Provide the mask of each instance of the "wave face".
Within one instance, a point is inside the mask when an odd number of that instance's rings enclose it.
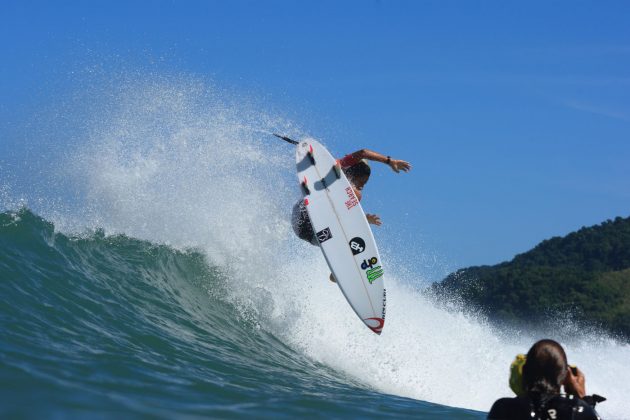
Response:
[[[326,263],[317,249],[293,237],[289,222],[290,208],[300,193],[295,183],[292,150],[266,134],[273,129],[293,134],[303,131],[290,123],[257,110],[265,107],[236,95],[228,95],[190,78],[155,78],[103,84],[76,97],[63,113],[82,122],[63,127],[63,133],[46,132],[51,138],[66,136],[73,147],[57,155],[41,144],[37,154],[47,156],[50,163],[35,162],[39,176],[28,179],[29,186],[0,185],[3,209],[12,209],[0,214],[0,364],[2,415],[96,414],[239,416],[417,416],[441,418],[482,418],[495,399],[510,395],[507,383],[508,366],[516,353],[525,352],[542,333],[533,331],[496,330],[479,317],[455,307],[437,305],[419,290],[425,282],[412,260],[394,265],[397,243],[384,244],[383,259],[391,261],[387,275],[388,321],[381,337],[362,326],[335,285],[329,282]],[[599,413],[614,418],[624,417],[630,347],[597,332],[582,330],[562,320],[554,337],[564,344],[571,361],[586,371],[588,391],[608,396]]]
[[[121,235],[107,236],[100,232],[74,237],[55,232],[52,224],[25,210],[0,214],[0,291],[2,338],[0,345],[3,387],[1,415],[8,418],[23,415],[47,417],[54,413],[75,415],[132,413],[170,417],[186,414],[212,416],[252,415],[274,417],[284,415],[292,417],[317,413],[326,416],[394,416],[424,414],[436,417],[473,418],[475,413],[379,393],[356,378],[327,366],[287,343],[284,336],[262,326],[264,318],[248,309],[274,306],[264,290],[251,298],[258,306],[240,305],[227,299],[230,280],[220,268],[207,265],[205,255],[197,251],[180,251]]]

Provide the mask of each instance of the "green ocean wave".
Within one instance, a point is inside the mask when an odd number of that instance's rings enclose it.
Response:
[[[479,418],[482,414],[378,393],[362,387],[342,374],[319,364],[284,343],[225,296],[230,279],[220,268],[210,265],[202,252],[194,249],[181,250],[120,235],[110,236],[99,230],[70,235],[56,231],[54,225],[25,208],[18,211],[0,213],[0,384],[0,417],[104,417],[135,416],[180,417],[185,415],[209,417],[290,417],[318,415],[336,417],[369,417],[422,415],[428,418],[441,418],[447,413],[452,418]]]

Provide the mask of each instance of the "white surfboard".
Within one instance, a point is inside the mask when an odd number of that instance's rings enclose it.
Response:
[[[296,154],[297,173],[304,197],[304,202],[323,254],[340,288],[351,307],[368,328],[377,334],[381,333],[384,325],[386,302],[386,292],[384,287],[383,266],[373,235],[361,206],[350,183],[332,155],[319,142],[310,139],[301,142],[297,145]]]

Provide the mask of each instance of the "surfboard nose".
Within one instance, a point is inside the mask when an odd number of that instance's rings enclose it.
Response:
[[[384,326],[384,319],[375,317],[371,318],[368,318],[363,320],[367,327],[371,329],[376,334],[380,335]]]

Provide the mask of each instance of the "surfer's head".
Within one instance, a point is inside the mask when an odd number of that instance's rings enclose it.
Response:
[[[567,374],[567,359],[565,351],[560,344],[553,340],[548,339],[544,339],[535,343],[528,352],[525,363],[522,370],[523,374],[523,384],[526,391],[541,394],[550,394],[559,392]]]
[[[361,161],[345,170],[345,173],[349,180],[356,188],[360,189],[366,184],[369,179],[371,172],[370,166],[364,158]]]

